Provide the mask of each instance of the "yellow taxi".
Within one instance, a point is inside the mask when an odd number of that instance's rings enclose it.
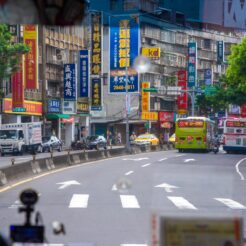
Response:
[[[158,145],[159,143],[159,139],[153,134],[145,133],[147,134],[142,134],[137,137],[134,142],[135,145]]]

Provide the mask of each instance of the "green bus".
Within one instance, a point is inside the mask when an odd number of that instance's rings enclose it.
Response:
[[[179,152],[183,152],[185,150],[199,150],[208,152],[208,151],[212,150],[212,144],[214,139],[215,127],[215,122],[205,117],[189,117],[185,118],[181,118],[177,119],[175,125],[176,125],[175,136],[176,134],[175,144],[176,150],[177,148]]]

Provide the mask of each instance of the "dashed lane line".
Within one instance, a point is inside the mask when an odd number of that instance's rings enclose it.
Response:
[[[238,202],[235,201],[231,199],[223,198],[213,198],[216,200],[222,203],[232,209],[246,209],[246,207]]]
[[[134,195],[120,195],[120,197],[123,209],[124,208],[140,208],[140,206],[137,199]]]
[[[167,196],[169,197],[167,197],[177,208],[182,209],[190,209],[197,210],[197,208],[187,200],[182,197]]]
[[[134,171],[130,171],[124,174],[127,176],[130,175],[133,173],[134,173]]]
[[[148,163],[141,166],[142,167],[146,167],[151,165],[151,163]]]
[[[168,159],[169,158],[163,158],[157,161],[161,162]]]

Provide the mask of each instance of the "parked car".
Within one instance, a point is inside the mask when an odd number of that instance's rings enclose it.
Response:
[[[46,152],[46,151],[50,152],[54,150],[56,150],[60,152],[62,151],[62,141],[60,140],[55,136],[51,136],[49,137],[42,137],[42,152]]]
[[[147,134],[142,134],[137,137],[134,142],[135,145],[158,145],[159,143],[159,139],[153,134],[145,133]]]
[[[87,137],[87,144],[90,150],[91,149],[97,149],[102,148],[106,149],[107,147],[107,141],[105,137],[103,136],[91,136]]]

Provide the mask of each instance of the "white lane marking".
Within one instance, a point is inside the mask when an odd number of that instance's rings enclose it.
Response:
[[[120,195],[120,197],[123,209],[124,208],[140,208],[137,198],[133,195]]]
[[[20,201],[21,200],[17,200],[14,202],[15,203],[10,206],[7,208],[13,209],[18,208],[23,206]]]
[[[121,160],[123,160],[128,161],[126,160],[137,161],[145,160],[150,159],[148,157],[144,157],[142,158],[135,158],[137,159],[131,158],[125,158]]]
[[[185,159],[184,162],[188,162],[195,161],[195,159]]]
[[[80,185],[80,183],[75,180],[69,180],[71,181],[66,181],[58,183],[56,184],[61,185],[58,189],[65,189],[65,188],[70,186],[73,185]]]
[[[174,191],[172,189],[180,188],[176,186],[175,186],[165,183],[162,184],[154,186],[158,188],[164,188],[166,192],[170,193]]]
[[[169,158],[162,158],[164,159],[157,160],[160,162],[168,159]]]
[[[121,246],[149,246],[146,244],[121,244]]]
[[[187,155],[185,154],[180,154],[178,155],[173,156],[175,157],[181,157]]]
[[[178,207],[180,209],[190,209],[197,210],[197,208],[187,200],[182,197],[178,197],[168,196],[167,198],[171,201],[172,201],[174,205]]]
[[[127,176],[131,174],[135,172],[134,171],[130,171],[124,174]]]
[[[87,194],[73,194],[73,196],[70,202],[69,207],[70,208],[87,208],[88,204],[89,195]]]
[[[240,172],[239,167],[242,162],[246,160],[246,158],[245,158],[241,160],[235,165],[236,171],[239,175],[241,179],[241,180],[245,180],[245,179],[242,173]]]
[[[231,199],[221,198],[213,198],[216,200],[233,209],[246,209],[246,207],[243,205]]]
[[[115,183],[112,187],[112,191],[117,191],[117,187]]]
[[[141,166],[142,167],[146,167],[152,164],[150,163],[148,163]]]

